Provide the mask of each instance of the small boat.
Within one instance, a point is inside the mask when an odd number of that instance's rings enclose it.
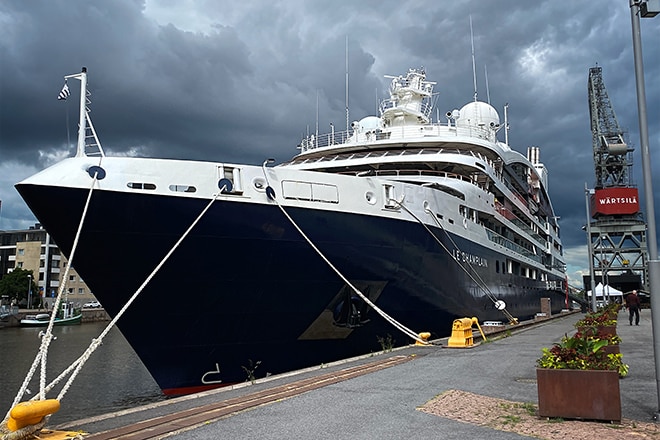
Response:
[[[76,309],[72,303],[68,302],[62,304],[54,321],[54,325],[67,325],[80,324],[82,320],[82,312],[78,309]],[[21,326],[32,327],[47,326],[51,318],[51,313],[40,313],[27,315],[20,322]]]

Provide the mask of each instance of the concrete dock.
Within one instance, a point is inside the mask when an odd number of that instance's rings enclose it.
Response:
[[[430,439],[488,438],[493,440],[537,438],[554,438],[549,433],[565,422],[547,423],[549,436],[530,436],[463,421],[455,417],[441,417],[418,409],[447,390],[457,390],[529,405],[538,403],[535,370],[535,362],[544,347],[549,347],[563,336],[574,332],[574,323],[584,315],[578,313],[547,320],[504,334],[498,339],[467,349],[450,349],[439,346],[406,348],[271,377],[257,382],[173,399],[129,410],[51,427],[55,429],[80,430],[90,433],[89,439],[123,438],[232,439],[397,439],[409,438]],[[650,434],[655,428],[652,418],[658,410],[650,310],[642,310],[640,326],[629,326],[626,310],[620,312],[617,331],[622,340],[620,350],[630,369],[628,377],[620,380],[623,425],[639,427],[649,425],[646,431],[635,433],[633,438],[660,438],[660,430]],[[595,438],[629,438],[625,431],[600,421],[609,434],[604,436],[593,431]],[[458,410],[466,415],[474,410],[468,406]]]

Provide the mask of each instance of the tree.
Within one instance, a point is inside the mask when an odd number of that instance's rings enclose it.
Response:
[[[20,268],[15,268],[12,272],[5,274],[0,281],[0,296],[7,296],[11,302],[15,300],[17,304],[23,301],[27,304],[28,292],[31,286],[33,301],[38,295],[38,289],[35,290],[36,283],[34,279],[33,271]],[[29,285],[31,281],[32,286]]]

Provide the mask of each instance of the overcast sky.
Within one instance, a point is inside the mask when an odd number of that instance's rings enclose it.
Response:
[[[429,81],[436,81],[437,107],[441,115],[473,99],[470,20],[472,16],[479,99],[491,101],[503,120],[503,106],[509,102],[510,145],[523,153],[532,145],[541,147],[541,160],[549,169],[549,190],[561,225],[570,282],[578,286],[588,263],[586,253],[584,185],[594,186],[594,168],[587,96],[588,68],[600,64],[615,114],[635,149],[634,181],[643,189],[629,0],[574,1],[468,0],[440,1],[343,0],[323,1],[121,0],[105,1],[74,0],[24,1],[0,1],[0,230],[27,228],[36,221],[12,185],[74,152],[77,117],[77,80],[68,81],[74,95],[67,102],[56,100],[65,76],[87,66],[93,122],[106,153],[260,164],[268,156],[283,162],[297,153],[295,147],[307,130],[315,131],[317,100],[320,131],[345,125],[345,53],[348,40],[349,68],[349,102],[351,121],[375,113],[377,99],[384,98],[390,81],[383,76],[403,74],[411,67],[425,67]],[[660,206],[660,17],[641,19],[649,126],[656,211]]]

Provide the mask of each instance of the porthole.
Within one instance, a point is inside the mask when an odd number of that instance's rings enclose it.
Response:
[[[189,185],[169,185],[169,187],[170,191],[181,192],[193,193],[196,192],[196,187]]]
[[[154,190],[156,189],[156,185],[152,183],[132,182],[128,182],[127,185],[129,188],[134,189]]]
[[[370,191],[369,191],[365,193],[365,198],[368,204],[373,205],[377,202],[376,197],[374,193]]]

